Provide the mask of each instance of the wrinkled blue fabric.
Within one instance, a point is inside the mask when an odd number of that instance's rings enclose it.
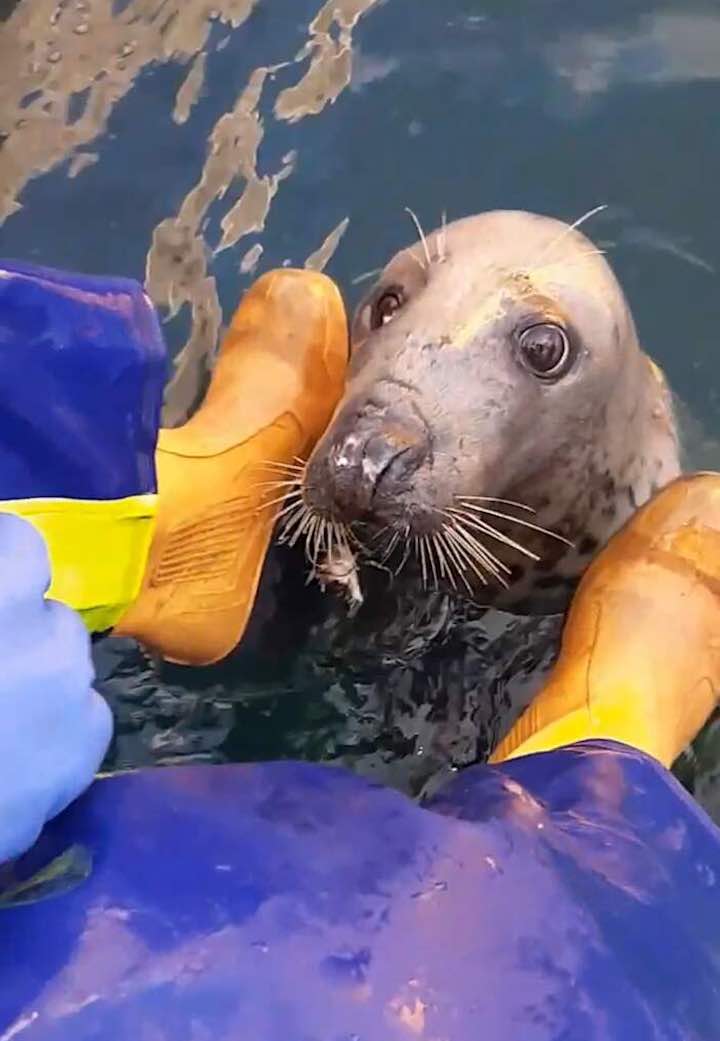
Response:
[[[89,785],[107,750],[112,730],[111,712],[94,688],[89,636],[79,616],[65,605],[44,598],[51,578],[45,542],[29,522],[10,514],[0,512],[0,641],[2,648],[2,668],[0,672],[0,863],[19,854],[33,844],[45,822],[60,812]]]
[[[716,828],[666,771],[642,754],[618,745],[591,742],[495,767],[470,767],[425,807],[337,768],[291,762],[152,770],[102,780],[47,828],[40,843],[19,863],[14,881],[36,892],[37,903],[0,907],[0,1034],[36,1041],[396,1041],[713,1041],[720,1037],[720,845]],[[41,872],[64,859],[66,866],[50,884]]]
[[[132,279],[84,275],[10,261],[0,261],[0,500],[42,497],[59,497],[96,500],[115,499],[156,491],[155,450],[167,364],[166,352],[156,313],[141,285]]]

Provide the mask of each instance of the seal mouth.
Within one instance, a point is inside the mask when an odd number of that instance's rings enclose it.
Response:
[[[539,545],[548,538],[572,548],[573,542],[537,523],[534,508],[518,501],[488,496],[456,496],[448,507],[425,507],[403,513],[401,506],[397,522],[389,523],[361,520],[347,522],[339,518],[328,508],[312,504],[307,497],[307,465],[298,459],[294,464],[266,464],[278,474],[278,479],[267,483],[272,492],[267,506],[278,506],[278,542],[293,546],[303,543],[310,568],[310,578],[320,580],[335,569],[337,561],[350,562],[355,571],[364,564],[385,569],[397,576],[411,560],[426,590],[446,587],[472,595],[481,587],[509,588],[514,578],[519,559],[534,565],[541,561]]]

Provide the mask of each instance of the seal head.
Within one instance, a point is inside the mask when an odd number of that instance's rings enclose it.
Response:
[[[581,232],[559,221],[523,212],[498,211],[460,219],[395,255],[358,308],[351,329],[352,355],[345,394],[306,468],[303,490],[305,506],[340,531],[352,529],[373,556],[398,552],[410,557],[427,585],[449,585],[483,603],[519,611],[544,613],[562,609],[590,558],[633,511],[679,472],[678,445],[671,400],[661,373],[640,348],[634,322],[620,286],[603,255]]]

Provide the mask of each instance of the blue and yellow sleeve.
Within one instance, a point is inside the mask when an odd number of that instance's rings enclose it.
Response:
[[[76,275],[24,264],[3,262],[0,268],[0,510],[24,517],[45,537],[53,572],[49,595],[76,609],[92,632],[111,628],[138,594],[150,549],[157,504],[155,454],[166,369],[165,349],[154,308],[139,284],[127,279]]]

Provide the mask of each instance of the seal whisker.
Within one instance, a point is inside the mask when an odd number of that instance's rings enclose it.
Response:
[[[273,472],[272,472],[274,468],[268,467],[266,468],[271,471],[271,475],[272,479],[302,480],[304,474],[303,470],[292,468],[278,468]]]
[[[381,564],[386,564],[390,558],[391,558],[399,540],[399,535],[395,534],[390,538],[380,561]]]
[[[458,555],[456,542],[450,538],[450,531],[447,529],[443,529],[443,539],[444,547],[455,574],[469,592],[472,592],[472,587],[464,571],[462,558]],[[458,588],[456,583],[454,588]]]
[[[302,495],[302,490],[299,486],[294,485],[283,491],[279,488],[270,489],[264,494],[277,496],[272,499],[264,499],[258,507],[258,509],[263,509],[280,502],[285,502]]]
[[[408,207],[405,207],[405,211],[409,214],[417,230],[420,240],[422,244],[427,264],[426,270],[429,271],[433,261],[425,234],[418,218],[414,211]]]
[[[295,536],[307,518],[311,516],[311,512],[303,501],[293,505],[291,509],[288,509],[288,515],[282,527],[280,538],[281,543],[293,546],[297,540]]]
[[[312,571],[313,575],[317,575],[317,570],[320,565],[320,559],[322,559],[328,531],[328,518],[320,515],[317,520],[317,534],[313,540],[312,551]]]
[[[290,479],[277,480],[271,481],[257,482],[251,486],[253,490],[259,488],[277,488],[288,487],[292,489],[297,488],[301,485],[301,478],[292,478]]]
[[[445,530],[444,534],[445,538],[445,544],[448,554],[452,560],[457,571],[459,577],[470,594],[472,594],[472,586],[465,572],[463,564],[467,562],[460,553],[460,549],[457,542],[453,537],[453,532],[450,530]]]
[[[334,530],[335,539],[338,549],[338,555],[353,557],[354,555],[350,547],[347,535],[347,527],[341,522],[334,519],[331,523]]]
[[[351,285],[359,285],[375,277],[382,272],[383,268],[377,268],[354,277],[351,281]]]
[[[312,560],[313,574],[317,569],[322,548],[326,536],[327,520],[323,517],[318,517],[318,521],[314,538],[312,550]]]
[[[498,581],[506,585],[505,579],[502,572],[510,573],[510,569],[492,553],[487,548],[472,532],[467,530],[464,526],[455,521],[448,532],[448,536],[452,535],[464,546],[466,553],[474,559],[489,573]],[[483,583],[487,585],[487,577],[483,573],[482,578]]]
[[[441,227],[437,237],[437,263],[444,263],[447,258],[447,213],[444,209],[441,218]]]
[[[447,531],[447,538],[455,541],[458,550],[463,560],[479,579],[484,586],[488,585],[487,571],[494,576],[499,583],[507,587],[507,583],[501,573],[495,566],[492,561],[488,561],[485,549],[471,535],[468,541],[464,540],[467,533],[455,527]]]
[[[297,497],[293,495],[286,495],[279,498],[262,504],[256,507],[255,512],[256,514],[270,509],[275,506],[282,506],[275,518],[276,522],[292,510],[300,505]]]
[[[360,550],[365,551],[367,548],[361,539],[356,533],[351,525],[342,525],[344,533],[347,539],[348,544],[353,543]]]
[[[302,490],[292,488],[279,495],[272,499],[263,501],[257,508],[259,511],[280,503],[285,503],[302,496]]]
[[[347,527],[339,522],[335,522],[338,535],[338,540],[342,550],[351,555],[352,553],[347,535]]]
[[[301,487],[303,480],[303,475],[297,475],[279,474],[270,480],[256,483],[253,487]]]
[[[541,559],[540,556],[488,523],[477,518],[468,518],[463,521],[470,528],[474,528],[496,541],[498,541],[519,553],[534,563],[538,563]]]
[[[283,462],[275,460],[266,460],[259,466],[273,470],[286,471],[292,474],[299,474],[304,472],[305,468],[305,464],[292,462],[292,463]]]
[[[432,539],[425,533],[422,538],[427,555],[429,568],[432,574],[433,580],[433,588],[438,589],[438,580],[435,557]]]
[[[312,520],[313,515],[309,509],[305,507],[299,524],[294,531],[292,536],[289,540],[288,544],[292,547],[296,545],[300,539],[306,532]]]
[[[420,560],[423,587],[427,589],[428,581],[426,545],[426,535],[416,536],[417,554]]]
[[[328,559],[330,555],[331,541],[330,543],[332,522],[325,518],[323,518],[323,524],[321,538],[318,548],[318,560],[324,554]]]
[[[484,515],[497,517],[516,524],[527,529],[535,531],[545,535],[565,544],[570,548],[574,548],[574,543],[565,537],[542,526],[526,520],[495,510],[486,508],[474,503],[463,503],[465,509]]]
[[[268,460],[260,464],[262,468],[280,471],[284,473],[297,474],[303,472],[304,467],[294,463],[289,463],[285,462]]]
[[[297,540],[295,537],[297,530],[306,520],[308,516],[308,512],[301,508],[293,516],[288,517],[286,525],[283,529],[279,540],[286,545],[294,545]]]
[[[574,222],[570,226],[570,230],[576,230],[593,217],[608,208],[608,204],[601,204],[588,211]]]
[[[510,568],[502,561],[483,543],[475,532],[471,530],[471,522],[453,518],[452,529],[488,572],[502,582],[502,571],[510,575]]]
[[[281,520],[284,516],[294,513],[292,512],[299,513],[305,508],[307,508],[302,498],[299,498],[294,501],[290,502],[283,510],[279,512],[276,518],[277,521]],[[285,522],[285,524],[291,523],[289,515],[288,518]]]
[[[412,251],[408,251],[408,255],[412,260],[420,269],[424,276],[427,274],[427,270],[426,266],[421,258],[417,257]]]
[[[313,519],[313,522],[309,525],[308,533],[305,544],[305,554],[310,566],[310,574],[313,575],[315,571],[316,554],[315,549],[321,524],[321,518],[316,514]]]
[[[403,556],[400,563],[394,573],[394,577],[398,576],[406,564],[410,554],[409,526],[406,526],[402,533],[405,538],[404,549]],[[399,537],[399,533],[397,533]]]
[[[287,492],[280,502],[290,501],[280,512],[277,519],[285,518],[282,524],[278,538],[279,543],[293,546],[299,542],[301,538],[305,538],[305,555],[310,565],[309,581],[316,577],[323,568],[319,559],[325,554],[328,564],[332,564],[334,555],[352,558],[353,556],[345,526],[311,509],[303,499],[303,489],[301,487]]]
[[[496,540],[501,542],[537,563],[540,557],[509,536],[502,532],[486,521],[472,513],[464,510],[452,510],[452,517],[461,518],[465,526],[476,529]]]
[[[290,538],[295,528],[301,521],[304,515],[303,509],[298,509],[295,514],[289,517],[279,532],[278,539],[279,544],[284,545],[290,544]]]
[[[441,547],[439,544],[439,534],[436,532],[430,536],[431,543],[437,557],[439,580],[445,577],[447,573],[447,569]]]
[[[418,561],[420,566],[422,588],[425,592],[430,589],[429,580],[429,576],[427,558],[427,551],[423,536],[419,534],[416,538],[414,547],[416,560]]]
[[[272,482],[287,481],[293,481],[298,482],[303,479],[303,471],[287,470],[279,470],[269,475]],[[257,482],[260,483],[272,483],[269,481],[265,482]]]
[[[265,486],[277,484],[300,484],[303,479],[303,475],[301,474],[278,473],[274,475],[272,481],[256,481],[253,487],[258,488]]]
[[[333,552],[334,542],[337,536],[337,530],[335,521],[331,519],[328,524],[327,535],[326,556],[328,560],[332,558]]]
[[[294,510],[300,509],[303,504],[292,496],[292,501],[288,501],[288,497],[286,496],[282,499],[276,500],[276,503],[265,503],[261,506],[258,506],[255,512],[259,513],[279,504],[286,503],[280,511],[279,509],[275,519],[276,525],[286,514],[290,513]]]
[[[400,532],[395,531],[389,540],[381,560],[381,564],[385,564],[391,556],[400,538]]]
[[[446,556],[443,548],[445,543],[444,532],[442,529],[441,531],[433,533],[433,541],[438,558],[440,574],[441,576],[446,575],[451,584],[453,589],[457,588],[454,576],[451,570],[448,566]]]
[[[557,237],[550,241],[542,250],[533,265],[533,269],[543,257],[550,253],[574,231],[578,229],[593,217],[607,208],[608,204],[601,204],[588,211],[563,229]]]
[[[307,561],[313,568],[314,560],[312,555],[313,543],[316,536],[319,525],[319,520],[318,515],[314,514],[308,526],[304,550]]]
[[[286,503],[283,509],[279,511],[275,519],[277,522],[292,511],[300,508],[303,504],[298,501],[287,501],[290,499],[295,500],[295,496],[286,496],[281,499],[277,500],[273,503],[267,503],[258,508],[258,513],[262,510],[270,508],[272,505]]]
[[[290,471],[280,470],[275,473],[271,473],[269,482],[263,482],[269,484],[274,481],[278,483],[284,481],[290,483],[301,484],[304,479],[304,471]]]
[[[478,496],[472,495],[459,497],[458,501],[469,502],[485,502],[511,506],[534,514],[536,511],[534,508],[522,503],[512,500],[488,496]]]

